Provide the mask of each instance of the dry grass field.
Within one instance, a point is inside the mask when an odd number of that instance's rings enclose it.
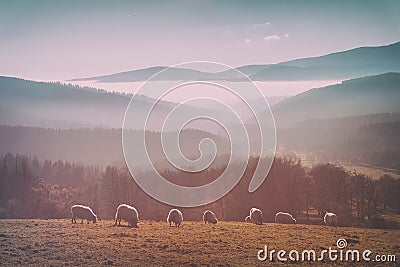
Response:
[[[388,175],[398,179],[400,178],[400,175],[393,170],[391,172],[389,169],[381,168],[376,168],[360,165],[341,164],[346,170],[351,172],[355,171],[358,173],[366,175],[371,177],[375,179],[379,179],[380,177],[384,175]]]
[[[113,226],[113,220],[102,220],[95,224],[71,224],[70,220],[0,220],[0,264],[4,266],[255,266],[265,266],[270,265],[270,261],[262,262],[257,259],[257,252],[266,245],[271,249],[299,250],[312,249],[318,252],[329,247],[336,249],[336,241],[340,238],[346,239],[348,244],[347,249],[371,250],[375,254],[393,254],[397,256],[397,263],[388,263],[385,265],[394,266],[399,264],[400,252],[400,230],[387,230],[318,226],[319,225],[286,225],[267,223],[260,226],[243,222],[220,222],[216,225],[205,225],[201,222],[183,222],[181,228],[170,227],[166,222],[141,221],[138,229]],[[324,265],[335,265],[330,261],[325,259]],[[299,262],[296,264],[310,265],[310,262]],[[367,262],[359,262],[364,267]],[[372,267],[377,262],[369,262]],[[344,261],[335,263],[343,265]]]

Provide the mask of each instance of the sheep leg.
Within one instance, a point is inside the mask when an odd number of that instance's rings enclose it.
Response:
[[[84,220],[84,219],[82,219],[81,222],[82,225]]]

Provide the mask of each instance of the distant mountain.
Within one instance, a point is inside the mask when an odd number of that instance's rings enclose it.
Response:
[[[71,81],[97,81],[106,83],[107,82],[131,82],[142,81],[146,80],[153,75],[166,68],[167,67],[155,66],[157,67],[152,67],[144,69],[140,69],[131,71],[122,72],[114,74],[108,75],[98,76],[83,78],[79,78],[68,80]]]
[[[400,107],[399,103],[400,95],[400,73],[386,73],[379,75],[371,76],[349,80],[343,82],[339,84],[310,90],[282,101],[273,106],[272,110],[278,127],[283,127],[292,126],[299,122],[311,119],[326,119],[380,113],[400,113]]]
[[[153,75],[167,68],[159,66],[157,67],[153,67],[124,72],[108,75],[100,76],[78,79],[73,79],[69,81],[96,81],[104,83],[127,82],[137,82],[144,81],[148,79]],[[209,73],[194,70],[190,69],[178,68],[169,68],[168,73],[164,72],[154,78],[154,81],[173,80],[193,80],[191,79],[203,80],[211,78],[214,75]]]
[[[317,57],[298,59],[271,65],[259,71],[251,77],[254,80],[313,80],[336,79],[345,79],[378,74],[389,72],[400,72],[400,42],[384,46],[372,47],[362,47]]]
[[[224,79],[224,76],[227,80],[232,81],[242,81],[243,79],[243,75],[239,74],[236,70],[237,70],[250,77],[255,75],[260,71],[270,66],[271,65],[245,65],[247,66],[236,67],[238,68],[228,70],[217,74],[215,75],[219,75],[221,78],[219,79]]]
[[[323,56],[298,59],[276,64],[280,66],[290,66],[306,68],[310,67],[329,66],[351,66],[372,65],[395,66],[399,66],[400,48],[400,42],[382,46],[370,47],[360,47],[340,52],[332,53]]]
[[[332,79],[337,80],[347,79],[390,72],[400,72],[400,41],[389,45],[373,47],[361,47],[345,51],[327,54],[322,56],[298,59],[288,61],[275,64],[248,65],[235,68],[248,76],[255,81],[280,81],[313,80],[328,80]],[[162,73],[155,79],[159,81],[178,80],[218,80],[239,81],[243,80],[242,76],[235,70],[229,70],[215,73],[179,68],[173,68],[167,73]],[[159,66],[107,75],[85,78],[72,79],[71,81],[95,81],[104,83],[125,82],[137,82],[146,80],[166,67]]]
[[[288,96],[270,96],[272,97],[267,97],[268,102],[270,106],[271,106],[275,105],[284,100],[290,97]]]

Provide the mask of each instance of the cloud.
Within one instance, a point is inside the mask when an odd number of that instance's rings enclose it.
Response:
[[[265,26],[269,26],[272,24],[270,22],[267,22],[263,23],[258,23],[251,25],[256,28]]]
[[[282,38],[277,35],[268,35],[270,36],[265,36],[264,39],[266,41],[277,41],[281,39]]]
[[[253,40],[249,39],[251,38],[247,38],[243,41],[245,41],[245,43],[249,43]]]
[[[290,36],[287,32],[285,35],[284,33],[284,38],[288,38]]]

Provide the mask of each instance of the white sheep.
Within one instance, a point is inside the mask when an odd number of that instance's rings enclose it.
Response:
[[[333,226],[337,225],[337,215],[333,213],[329,212],[325,212],[324,219],[325,226],[326,225],[330,225],[330,226],[334,225]]]
[[[81,224],[83,224],[83,220],[86,219],[88,224],[90,220],[91,221],[94,223],[98,222],[97,221],[97,215],[93,212],[91,208],[86,206],[80,205],[74,205],[71,207],[72,223],[76,223],[76,218],[78,218],[82,219]]]
[[[183,221],[183,217],[182,212],[177,209],[171,209],[169,212],[167,219],[167,222],[169,222],[171,228],[171,224],[174,223],[176,227],[179,227],[182,221]]]
[[[135,228],[138,228],[137,224],[139,220],[137,210],[133,207],[129,205],[125,204],[122,204],[118,206],[115,216],[115,225],[117,225],[117,220],[119,225],[121,224],[121,220],[124,220],[128,222],[128,226],[131,226]]]
[[[275,221],[276,223],[291,224],[296,224],[296,220],[291,214],[283,212],[277,212],[275,216]]]
[[[245,222],[251,222],[251,220],[250,216],[248,216],[245,218]]]
[[[203,216],[203,220],[206,225],[207,221],[209,223],[216,224],[218,221],[215,214],[212,211],[208,210],[204,212]]]
[[[261,225],[263,220],[263,215],[261,210],[256,208],[252,208],[250,211],[250,218],[251,222],[257,224],[257,225]]]
[[[259,209],[256,208],[254,207],[250,209],[250,214],[249,212],[250,216],[252,212]]]

